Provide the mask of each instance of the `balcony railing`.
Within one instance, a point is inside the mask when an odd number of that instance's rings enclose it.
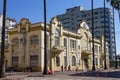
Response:
[[[87,57],[92,54],[92,51],[90,50],[82,50],[82,57]]]
[[[57,45],[53,46],[52,52],[54,53],[58,53],[63,52],[65,48],[62,46],[55,46]]]

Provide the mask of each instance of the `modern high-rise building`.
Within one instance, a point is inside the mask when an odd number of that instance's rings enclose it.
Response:
[[[82,6],[79,6],[75,7],[67,9],[65,13],[57,16],[60,18],[63,25],[64,29],[70,30],[74,32],[76,32],[78,28],[79,27],[77,27],[80,22],[84,20],[86,21],[90,28],[91,31],[92,29],[91,30],[92,26],[92,16],[91,14],[92,10],[86,10],[81,7]],[[109,50],[110,56],[112,59],[114,55],[116,50],[115,47],[116,46],[115,43],[115,33],[113,19],[113,13],[111,9],[107,8],[105,8],[106,12],[105,11],[106,17],[106,39],[109,44]],[[103,34],[104,36],[104,8],[97,8],[95,9],[94,10],[94,29],[95,37],[98,38],[102,36]]]
[[[6,29],[5,34],[5,44],[9,43],[8,42],[8,33],[10,28],[14,28],[15,27],[17,23],[15,19],[9,18],[7,16],[6,21],[5,31]],[[4,15],[0,14],[0,41],[1,43],[1,39],[2,29],[2,24],[3,16]]]

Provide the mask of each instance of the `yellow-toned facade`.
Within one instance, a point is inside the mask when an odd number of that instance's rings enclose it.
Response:
[[[49,25],[47,25],[47,55],[48,69],[54,70],[54,71],[69,70],[75,70],[76,68],[80,70],[87,69],[92,69],[92,37],[88,26],[84,21],[78,25],[79,28],[77,33],[75,33],[68,31],[64,30],[60,21],[59,18],[55,17],[53,18],[52,18]],[[17,28],[14,28],[10,30],[9,35],[9,51],[10,52],[6,53],[7,67],[15,67],[19,69],[22,69],[26,67],[30,67],[31,66],[34,71],[43,71],[44,65],[44,24],[42,23],[36,23],[32,24],[28,19],[24,18],[23,18],[17,26]],[[103,68],[104,66],[104,52],[103,54],[104,46],[104,39],[102,38],[100,39],[95,39],[95,63],[96,68]],[[108,49],[108,45],[106,45],[106,57],[107,67],[109,67],[109,60]]]

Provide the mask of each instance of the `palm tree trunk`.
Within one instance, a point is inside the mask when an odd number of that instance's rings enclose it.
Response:
[[[94,72],[95,68],[95,62],[94,58],[95,60],[94,53],[94,18],[93,13],[94,15],[93,6],[93,0],[91,0],[91,4],[92,12],[92,47],[93,55],[92,56],[93,60],[92,69]]]
[[[117,60],[116,49],[116,43],[115,30],[115,25],[114,12],[114,7],[112,7],[113,9],[113,21],[114,31],[114,35],[115,47],[115,68],[117,69],[118,68],[117,64]],[[119,22],[120,20],[120,13],[119,15]],[[119,10],[118,11],[119,13]]]
[[[105,0],[104,1],[104,57],[105,55],[104,60],[104,69],[107,69],[106,62],[106,11],[105,7],[106,9]]]
[[[119,21],[120,23],[120,10],[118,9]]]
[[[47,63],[47,42],[46,38],[47,40],[46,31],[46,0],[44,0],[44,67],[43,74],[46,75],[48,74]]]
[[[3,11],[3,15],[2,28],[2,33],[1,42],[2,40],[1,47],[1,56],[0,69],[0,78],[6,77],[5,76],[5,56],[4,52],[5,48],[5,26],[6,12],[6,6],[7,0],[4,0]]]

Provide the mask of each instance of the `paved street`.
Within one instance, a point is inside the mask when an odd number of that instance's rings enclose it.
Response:
[[[55,72],[55,74],[53,75],[42,75],[42,73],[38,72],[31,72],[33,73],[29,72],[17,72],[7,73],[6,76],[7,74],[6,78],[0,79],[1,80],[120,80],[120,70],[110,70],[112,71],[106,70],[107,71],[102,70],[104,71],[94,71],[96,72],[88,71],[87,73],[85,70],[83,74],[81,71],[78,71],[76,74],[76,71],[69,71],[59,72]]]

